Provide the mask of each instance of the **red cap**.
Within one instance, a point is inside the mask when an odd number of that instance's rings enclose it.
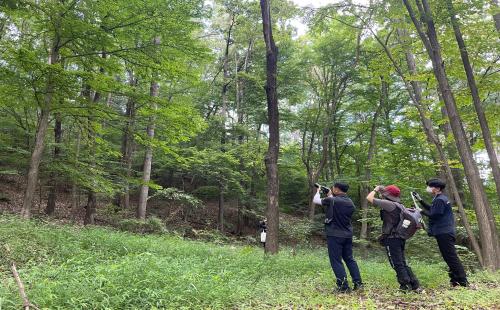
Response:
[[[384,192],[385,192],[391,195],[392,196],[396,197],[400,197],[400,190],[397,186],[393,185],[389,185],[384,188]]]

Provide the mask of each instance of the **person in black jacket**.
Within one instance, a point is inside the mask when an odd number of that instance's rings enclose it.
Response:
[[[326,198],[320,199],[320,187],[313,199],[313,203],[326,207],[325,229],[325,233],[327,237],[328,252],[331,266],[336,277],[337,288],[336,291],[340,293],[346,293],[351,291],[348,281],[347,276],[342,260],[344,261],[352,278],[354,290],[362,289],[363,286],[359,269],[357,263],[353,257],[352,246],[353,231],[352,227],[351,220],[355,207],[352,201],[346,194],[349,188],[348,184],[337,182],[328,193]]]
[[[409,291],[413,291],[418,293],[422,292],[419,282],[412,270],[407,264],[405,256],[405,239],[398,235],[396,228],[400,221],[400,214],[401,210],[397,205],[401,205],[400,200],[400,189],[394,185],[375,187],[373,191],[369,193],[366,199],[374,205],[380,207],[380,216],[382,220],[382,234],[379,239],[381,243],[385,248],[391,266],[396,272],[398,282],[401,290],[405,292]],[[376,192],[380,194],[381,199],[375,198]]]
[[[417,193],[413,193],[414,196],[424,209],[421,213],[429,217],[428,234],[435,237],[437,241],[439,249],[443,258],[449,267],[449,272],[450,282],[452,286],[468,286],[468,281],[462,264],[456,252],[455,245],[455,223],[452,208],[447,196],[442,193],[446,185],[442,180],[434,178],[426,182],[427,187],[426,191],[434,196],[431,204],[426,203]]]

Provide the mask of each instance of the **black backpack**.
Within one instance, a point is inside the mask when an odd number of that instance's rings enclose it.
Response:
[[[402,204],[396,203],[397,208],[400,209],[400,219],[398,225],[394,228],[393,232],[394,232],[400,237],[406,240],[412,237],[419,229],[423,228],[422,221],[423,223],[422,216],[420,210],[411,208],[405,208]]]

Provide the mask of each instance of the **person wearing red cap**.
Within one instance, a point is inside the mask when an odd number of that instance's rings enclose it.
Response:
[[[402,291],[411,291],[420,292],[421,290],[419,282],[411,269],[408,265],[405,258],[405,240],[397,234],[396,229],[399,223],[401,210],[397,204],[401,205],[400,198],[400,189],[394,185],[390,185],[385,187],[381,186],[376,186],[372,192],[370,192],[366,199],[374,205],[380,207],[380,216],[383,222],[382,229],[382,234],[379,240],[386,250],[389,261],[392,267],[396,272],[398,282]],[[375,198],[376,192],[380,194],[381,199]]]

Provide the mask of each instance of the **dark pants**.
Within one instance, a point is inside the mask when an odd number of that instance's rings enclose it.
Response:
[[[407,264],[404,253],[405,247],[405,240],[398,238],[388,238],[383,241],[383,243],[386,249],[387,255],[392,268],[396,271],[397,279],[401,289],[415,289],[419,288],[419,281],[413,273],[411,269]]]
[[[352,248],[352,238],[345,238],[329,236],[327,237],[328,251],[331,266],[336,277],[336,281],[339,288],[345,289],[349,286],[345,269],[342,260],[344,261],[348,269],[354,284],[362,284],[360,272],[357,264],[353,257]]]
[[[443,258],[447,264],[449,268],[449,272],[450,282],[453,284],[458,284],[465,285],[467,282],[466,274],[464,270],[463,266],[456,252],[455,245],[455,237],[451,234],[441,234],[435,236],[438,244],[439,249]]]

